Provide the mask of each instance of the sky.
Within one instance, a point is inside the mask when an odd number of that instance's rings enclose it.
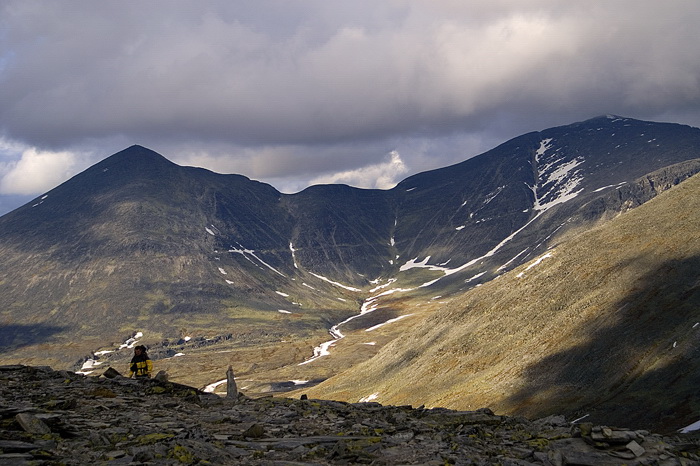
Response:
[[[343,183],[358,187],[387,189],[412,174],[461,162],[519,135],[607,114],[700,126],[700,3],[696,0],[570,0],[361,0],[347,1],[221,0],[185,1],[3,0],[0,4],[0,215],[20,206],[108,156],[134,144],[146,146],[178,164],[203,167],[219,173],[236,173],[269,183],[282,192],[293,193],[313,184]]]

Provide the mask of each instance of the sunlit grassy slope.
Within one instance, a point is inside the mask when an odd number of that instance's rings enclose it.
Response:
[[[311,396],[356,401],[373,393],[381,403],[439,406],[472,410],[486,405],[501,413],[517,413],[533,417],[565,412],[573,416],[589,414],[591,420],[660,428],[676,428],[700,418],[700,317],[700,176],[695,176],[643,205],[589,231],[566,238],[543,255],[501,277],[465,293],[382,349],[374,358],[306,392]]]

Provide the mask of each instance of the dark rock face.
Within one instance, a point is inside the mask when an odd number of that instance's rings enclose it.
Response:
[[[361,403],[352,404],[330,401],[271,398],[229,400],[182,385],[154,380],[139,381],[121,377],[107,378],[86,377],[65,371],[53,371],[49,367],[0,366],[0,465],[169,464],[242,464],[261,465],[304,464],[374,464],[378,465],[407,464],[612,465],[681,465],[700,464],[700,444],[692,437],[665,437],[645,431],[635,431],[583,423],[571,424],[560,415],[534,421],[497,415],[489,410],[457,411]]]

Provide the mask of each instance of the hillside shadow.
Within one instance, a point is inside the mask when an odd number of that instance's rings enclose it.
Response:
[[[5,353],[20,349],[27,346],[50,342],[55,335],[67,329],[66,327],[42,324],[11,324],[0,326],[0,352]]]
[[[529,366],[524,375],[526,386],[507,400],[519,413],[533,418],[553,414],[565,414],[573,418],[587,415],[586,421],[598,423],[670,432],[700,419],[700,283],[700,256],[685,260],[665,262],[653,272],[630,284],[622,284],[635,290],[615,305],[612,311],[600,316],[592,324],[581,330],[588,333],[588,341],[543,359]],[[639,256],[640,261],[649,260]]]

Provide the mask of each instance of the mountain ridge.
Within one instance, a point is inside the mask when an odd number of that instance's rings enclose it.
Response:
[[[98,350],[112,349],[136,333],[165,356],[158,363],[189,384],[205,386],[228,364],[252,378],[249,390],[263,392],[299,380],[329,380],[361,361],[375,356],[384,346],[433,316],[447,313],[449,301],[465,299],[463,293],[501,281],[507,272],[532,262],[566,237],[574,237],[644,203],[700,171],[700,130],[680,125],[645,122],[619,117],[602,117],[519,136],[462,163],[410,176],[390,190],[365,190],[342,185],[313,186],[294,194],[282,194],[272,186],[237,175],[222,175],[201,168],[181,167],[138,145],[109,157],[24,206],[0,218],[0,309],[2,361],[75,368]],[[218,359],[209,361],[207,349],[174,342],[193,336],[216,347]],[[187,365],[167,350],[176,346],[187,352]],[[123,354],[102,358],[117,363]]]
[[[541,256],[445,305],[442,312],[432,314],[425,322],[384,347],[374,358],[307,391],[311,396],[345,400],[374,393],[374,399],[383,403],[404,402],[467,409],[475,404],[488,405],[494,410],[535,417],[546,412],[561,412],[573,417],[586,416],[596,423],[604,410],[606,422],[670,430],[694,422],[700,409],[700,400],[695,394],[697,379],[694,361],[700,348],[697,311],[700,300],[697,271],[700,248],[698,206],[700,175],[696,175],[648,202],[590,230],[560,241]],[[674,229],[659,228],[673,221]]]

